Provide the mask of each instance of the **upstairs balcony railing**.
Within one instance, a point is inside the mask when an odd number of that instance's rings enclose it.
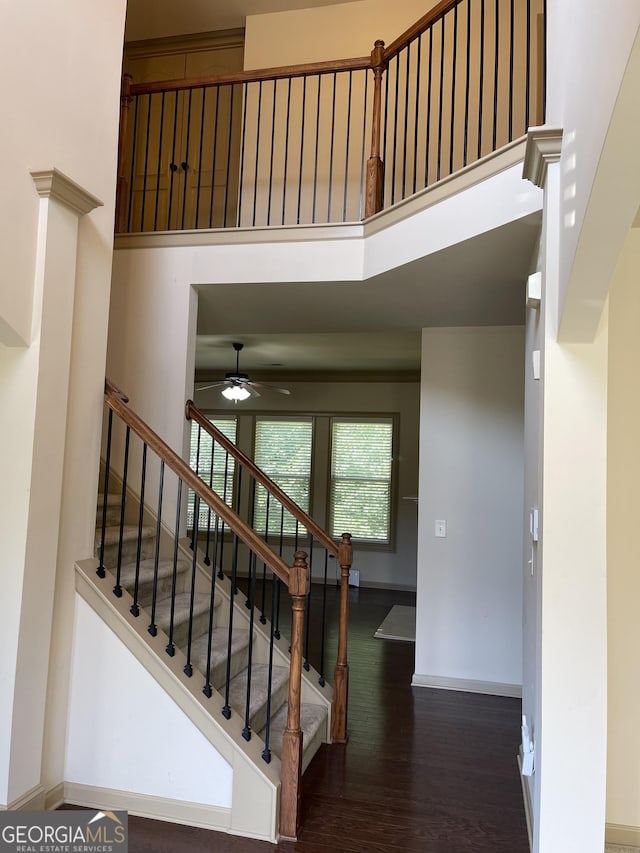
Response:
[[[530,125],[544,122],[544,0],[442,0],[389,46],[376,40],[371,56],[206,77],[137,84],[127,75],[123,83],[118,173],[117,232],[135,232],[349,222],[362,220],[437,182],[524,135]]]

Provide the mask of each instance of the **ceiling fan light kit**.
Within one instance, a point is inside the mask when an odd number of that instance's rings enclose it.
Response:
[[[236,353],[236,371],[226,373],[224,379],[217,381],[212,384],[202,386],[195,390],[202,391],[223,385],[225,386],[221,393],[226,399],[235,403],[246,400],[251,396],[259,397],[258,387],[268,390],[275,391],[287,395],[291,394],[289,389],[279,388],[254,382],[250,379],[248,374],[239,372],[239,355],[244,345],[235,341],[232,345]]]

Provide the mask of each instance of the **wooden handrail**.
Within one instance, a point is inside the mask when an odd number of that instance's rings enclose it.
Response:
[[[132,84],[130,88],[130,92],[132,96],[222,85],[248,83],[297,77],[306,77],[345,71],[361,70],[370,68],[370,57],[360,57],[268,68],[214,75]]]
[[[337,557],[339,553],[339,547],[323,529],[266,474],[245,454],[206,418],[190,399],[185,405],[185,413],[187,420],[192,420],[199,424],[214,440],[236,459],[239,464],[249,472],[251,476],[268,490],[313,536],[316,540],[332,554]]]
[[[291,570],[287,565],[216,493],[206,485],[190,467],[124,402],[124,396],[114,384],[106,379],[105,386],[105,400],[107,405],[166,463],[183,482],[197,494],[224,522],[288,587]]]
[[[434,23],[462,1],[460,0],[442,0],[384,49],[384,56],[386,63],[418,36],[424,32]]]

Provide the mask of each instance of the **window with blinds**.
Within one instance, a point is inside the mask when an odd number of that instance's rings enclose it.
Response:
[[[204,429],[200,429],[196,421],[191,423],[190,466],[206,484],[210,486],[230,507],[233,503],[233,496],[235,461]],[[236,443],[237,421],[235,417],[210,418],[211,423],[235,444]],[[189,489],[187,508],[187,527],[193,530],[195,498],[193,491]],[[209,518],[209,508],[201,502],[199,508],[199,529],[206,528]],[[211,524],[215,524],[215,517],[212,513]]]
[[[386,544],[390,543],[391,489],[393,450],[393,418],[357,419],[333,419],[331,434],[330,513],[330,532],[333,537],[338,537],[345,531],[350,532],[355,539]]]
[[[309,513],[312,446],[313,442],[313,422],[311,418],[282,419],[256,417],[255,429],[254,459],[257,465],[293,500],[305,511]],[[278,535],[282,532],[286,535],[303,535],[307,532],[288,511],[284,510],[281,504],[273,498],[268,498],[264,488],[257,484],[255,493],[253,527],[258,531]]]

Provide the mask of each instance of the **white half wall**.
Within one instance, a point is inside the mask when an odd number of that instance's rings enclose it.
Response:
[[[65,781],[69,783],[227,808],[232,804],[232,770],[229,764],[215,749],[103,621],[81,597],[76,597]]]
[[[521,326],[423,329],[420,429],[419,507],[416,652],[414,684],[441,686],[444,680],[505,685],[504,693],[515,693],[522,682],[522,574],[523,440],[523,374],[524,330]],[[446,521],[446,538],[435,537],[435,520]]]

